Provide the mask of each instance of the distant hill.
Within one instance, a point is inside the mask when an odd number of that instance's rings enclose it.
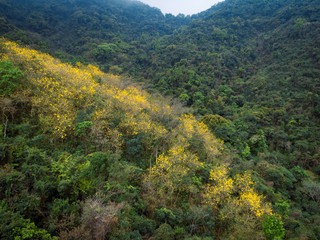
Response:
[[[137,1],[125,0],[96,0],[90,1],[74,0],[65,0],[61,1],[55,0],[46,1],[42,0],[23,1],[17,0],[12,1],[4,0],[0,1],[1,26],[0,33],[13,40],[18,40],[28,44],[32,44],[43,51],[57,52],[58,57],[66,53],[79,57],[85,61],[103,61],[107,60],[99,56],[98,52],[107,53],[115,51],[119,54],[125,55],[129,52],[137,51],[135,42],[150,41],[157,37],[170,34],[176,29],[190,22],[190,18],[185,18],[182,16],[175,17],[171,15],[164,16],[159,9],[149,7],[149,6]],[[103,43],[108,44],[112,43],[111,47],[97,47]]]

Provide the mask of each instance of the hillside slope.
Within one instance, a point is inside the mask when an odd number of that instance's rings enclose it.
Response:
[[[302,167],[313,168],[319,164],[317,154],[319,150],[319,90],[319,58],[320,44],[319,40],[320,22],[320,14],[318,1],[252,1],[240,0],[234,1],[228,0],[201,14],[201,20],[193,21],[190,25],[169,37],[160,38],[161,48],[156,52],[150,52],[151,58],[157,60],[146,70],[155,87],[164,93],[173,94],[188,105],[198,110],[199,114],[218,114],[232,121],[236,125],[230,129],[217,129],[215,134],[239,149],[244,147],[241,143],[246,143],[250,145],[248,140],[257,133],[257,129],[262,129],[266,134],[269,150],[289,154],[294,152],[298,159],[292,156],[294,162],[303,162]]]
[[[75,234],[91,227],[83,214],[86,206],[101,206],[102,202],[107,204],[119,220],[111,221],[105,236],[115,239],[147,238],[166,239],[200,238],[231,239],[272,239],[283,235],[282,221],[285,229],[285,239],[320,239],[320,204],[320,128],[320,5],[318,0],[227,0],[198,15],[190,17],[162,15],[160,11],[137,2],[104,0],[44,1],[39,0],[21,1],[0,0],[0,32],[6,37],[53,54],[71,65],[65,65],[58,60],[1,39],[3,58],[0,67],[3,141],[1,146],[3,195],[2,215],[8,214],[14,218],[29,218],[52,235]],[[266,210],[261,218],[255,204],[248,202],[241,181],[247,178],[252,196],[262,205],[261,194],[272,204],[273,213],[270,217],[270,205],[263,205]],[[158,92],[177,98],[186,108],[172,104],[175,100],[166,100],[149,94]],[[9,185],[16,181],[27,183],[16,190]],[[273,224],[279,228],[270,230],[273,235],[266,236],[267,227]],[[45,159],[45,164],[40,167],[31,159]],[[144,82],[143,88],[133,83],[131,79]],[[94,193],[103,193],[100,199]],[[100,66],[104,73],[92,65]],[[247,225],[242,221],[248,217]],[[19,197],[28,203],[21,203]]]
[[[212,135],[204,123],[199,122],[190,114],[180,114],[176,106],[168,106],[158,99],[154,99],[145,92],[116,76],[105,74],[91,65],[70,66],[42,53],[19,46],[2,38],[0,44],[2,87],[1,110],[3,119],[1,143],[1,206],[0,235],[2,239],[20,238],[28,234],[28,239],[55,239],[48,234],[59,236],[63,239],[70,239],[74,237],[123,239],[147,237],[166,238],[167,234],[185,237],[198,235],[212,237],[243,236],[248,234],[252,237],[263,236],[264,226],[276,235],[284,233],[280,217],[255,189],[251,173],[245,172],[230,177],[228,167],[230,163],[228,153],[223,151],[223,143]],[[280,230],[275,230],[267,221],[273,221]],[[237,232],[224,231],[230,228]],[[236,221],[228,223],[231,218]]]

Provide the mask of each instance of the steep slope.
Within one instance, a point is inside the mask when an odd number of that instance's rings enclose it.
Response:
[[[256,211],[251,208],[248,226],[242,221],[248,212],[239,206],[238,197],[245,192],[237,191],[236,175],[251,170],[258,190],[273,204],[274,211],[282,215],[287,239],[320,239],[319,221],[320,127],[320,77],[319,0],[227,0],[192,18],[164,16],[157,10],[137,2],[117,1],[64,1],[48,1],[10,1],[0,0],[2,14],[0,31],[8,37],[53,53],[60,58],[73,64],[72,70],[55,60],[45,61],[57,63],[46,82],[36,82],[35,73],[31,69],[28,82],[38,90],[44,87],[60,94],[47,96],[38,94],[32,106],[16,100],[18,105],[33,110],[21,115],[13,114],[15,120],[24,120],[26,125],[10,123],[13,108],[4,104],[6,113],[3,117],[3,126],[11,142],[1,156],[14,152],[10,159],[20,156],[20,148],[12,151],[12,146],[19,145],[24,134],[33,137],[28,143],[43,147],[38,141],[44,138],[49,147],[49,152],[61,148],[72,155],[72,162],[78,150],[85,155],[98,150],[112,150],[119,157],[141,172],[129,180],[123,174],[117,179],[114,174],[104,188],[113,190],[111,200],[119,203],[124,199],[135,205],[133,213],[128,210],[114,236],[132,239],[137,231],[146,238],[167,232],[164,239],[188,237],[192,235],[225,239],[272,239],[276,236],[263,236],[263,227],[278,220],[257,220]],[[208,162],[210,141],[205,143],[208,131],[190,115],[181,116],[179,108],[171,109],[165,104],[158,108],[159,101],[146,93],[113,75],[105,75],[94,67],[78,64],[77,60],[98,65],[106,72],[119,73],[147,82],[149,92],[157,90],[165,94],[176,97],[187,106],[192,107],[196,114],[218,138],[225,141],[223,155],[215,154],[214,161],[227,162],[230,168],[230,175],[226,174],[224,169]],[[78,170],[70,169],[77,174],[72,181],[61,172],[55,194],[75,188],[73,199],[84,199],[93,195],[81,195],[87,180],[81,177]],[[30,121],[38,132],[34,135],[27,131],[30,113],[38,115],[39,122]],[[7,167],[4,179],[23,177]],[[48,157],[57,160],[60,156],[65,166],[69,164],[68,158],[55,152]],[[12,82],[4,91],[0,88],[2,96],[16,88],[16,82]],[[14,58],[10,58],[25,74],[30,71]],[[41,223],[35,209],[22,216],[35,214],[31,221]],[[19,72],[13,68],[9,75],[18,78]],[[217,180],[212,168],[220,173],[221,181]],[[140,174],[144,170],[150,174],[151,180]],[[35,8],[40,12],[39,17],[31,14]],[[233,201],[224,201],[230,192]],[[54,213],[46,227],[55,221]],[[51,208],[58,207],[59,203],[49,203]],[[67,83],[63,86],[55,79],[61,79]],[[69,79],[83,79],[76,84]],[[7,68],[11,64],[4,62],[2,68]],[[88,180],[99,185],[96,178]],[[84,70],[79,76],[74,73],[79,70]],[[156,132],[146,137],[145,132]],[[136,200],[127,200],[128,194]],[[214,208],[214,215],[207,206]],[[95,118],[93,110],[99,110]],[[78,158],[81,164],[87,160]],[[113,167],[123,169],[121,164]],[[15,3],[23,4],[22,9]],[[283,234],[280,226],[278,234]],[[77,91],[69,90],[76,86]],[[217,203],[220,198],[224,204]]]
[[[280,217],[256,190],[252,174],[247,171],[230,177],[228,167],[228,153],[223,151],[223,143],[212,135],[205,124],[197,121],[191,114],[180,114],[176,107],[167,105],[117,76],[105,74],[95,67],[78,64],[74,66],[64,64],[48,55],[19,46],[2,38],[0,45],[0,62],[2,82],[4,91],[1,98],[1,111],[4,122],[2,126],[0,179],[1,183],[0,232],[1,239],[23,238],[27,233],[30,239],[56,239],[48,233],[67,239],[84,237],[91,239],[129,239],[131,235],[139,239],[146,237],[166,238],[166,234],[188,237],[195,236],[221,237],[250,235],[256,237],[268,234],[266,229],[272,230],[275,236],[285,234]],[[280,230],[274,230],[267,221],[273,221]],[[242,231],[234,233],[225,231],[226,228]],[[180,216],[180,220],[171,220],[174,215]],[[171,219],[169,226],[166,219]],[[193,221],[197,221],[196,229]],[[171,228],[180,229],[176,232]],[[198,219],[199,213],[203,219]]]

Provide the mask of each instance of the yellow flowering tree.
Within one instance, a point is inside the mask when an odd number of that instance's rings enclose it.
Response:
[[[217,207],[219,205],[217,204],[222,204],[231,198],[231,195],[234,191],[235,186],[234,182],[235,181],[228,176],[228,171],[226,167],[222,165],[223,166],[218,166],[210,171],[210,176],[209,180],[212,181],[206,185],[208,186],[205,186],[205,190],[204,199],[205,203],[213,207]]]
[[[183,147],[179,146],[175,146],[169,150],[167,154],[163,154],[158,157],[156,164],[151,170],[149,174],[145,177],[145,184],[156,189],[156,197],[162,204],[171,206],[175,205],[176,202],[181,194],[190,194],[196,192],[195,186],[190,179],[195,176],[195,171],[203,165],[194,154],[186,151]]]
[[[233,178],[229,177],[228,170],[225,166],[221,165],[211,170],[210,175],[210,182],[204,188],[203,200],[205,204],[212,206],[218,213],[220,224],[224,226],[230,233],[233,228],[233,237],[238,235],[238,238],[250,239],[255,238],[262,234],[258,230],[263,221],[266,216],[272,216],[273,214],[270,204],[266,203],[263,196],[258,193],[254,188],[255,184],[250,173],[246,172],[237,175]],[[232,238],[229,234],[225,239]]]
[[[175,131],[175,133],[178,137],[177,138],[186,145],[187,145],[190,150],[196,154],[203,160],[214,164],[218,164],[218,157],[223,149],[223,142],[215,137],[208,129],[208,128],[203,122],[199,122],[192,114],[186,115],[182,115],[179,120],[181,122]]]
[[[122,136],[127,134],[132,135],[152,133],[154,138],[158,138],[167,133],[166,129],[151,116],[156,116],[155,112],[170,112],[170,107],[166,105],[160,105],[152,106],[149,95],[138,87],[126,83],[117,76],[110,74],[105,74],[96,67],[91,65],[85,66],[79,62],[73,66],[61,62],[48,55],[26,48],[21,47],[15,43],[2,39],[1,47],[4,53],[0,55],[2,60],[9,59],[17,65],[20,66],[31,86],[32,92],[31,100],[33,108],[33,113],[38,116],[44,132],[49,133],[56,139],[61,139],[74,135],[77,115],[80,110],[86,111],[90,109],[90,114],[88,121],[93,121],[92,134],[96,134],[94,138],[99,145],[107,145],[112,149],[120,150],[122,146]],[[115,126],[114,121],[120,123]],[[146,114],[147,111],[150,115]]]

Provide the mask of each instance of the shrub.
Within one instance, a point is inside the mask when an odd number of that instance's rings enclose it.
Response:
[[[87,156],[88,161],[89,159],[90,164],[85,173],[86,174],[93,178],[100,177],[98,176],[103,177],[103,178],[107,176],[108,170],[107,170],[113,162],[117,161],[119,158],[119,156],[110,152],[105,153],[103,152],[96,152]]]
[[[279,240],[283,239],[285,232],[285,230],[283,226],[283,222],[277,217],[273,215],[267,215],[264,220],[262,227],[262,229],[264,233],[267,240]]]
[[[284,218],[286,218],[288,216],[290,205],[285,201],[280,201],[276,203],[275,204],[274,208],[277,213],[279,214]]]
[[[24,219],[20,214],[11,212],[7,207],[4,201],[0,201],[0,239],[30,240],[57,240],[57,237],[51,237],[49,233],[46,230],[39,228],[32,222],[28,219]]]
[[[148,219],[144,217],[140,216],[136,216],[133,218],[133,222],[132,225],[134,229],[134,230],[138,230],[141,235],[144,235],[148,233],[154,234],[153,233],[156,227],[156,224],[154,220]]]
[[[226,126],[228,124],[228,120],[219,115],[215,115],[211,114],[203,117],[202,122],[206,124],[211,131],[214,131],[217,127],[222,126]]]
[[[169,209],[165,208],[159,208],[157,209],[156,209],[153,215],[153,217],[159,224],[164,223],[168,223],[171,225],[175,225],[182,222],[182,217],[179,211],[177,210],[176,209],[175,213]],[[178,216],[175,215],[177,214]]]
[[[77,136],[82,137],[86,136],[89,132],[91,127],[92,127],[93,123],[90,121],[85,121],[78,123],[76,126],[74,135]]]
[[[157,240],[174,240],[174,235],[175,235],[174,231],[170,225],[166,223],[164,223],[155,231],[154,238]]]
[[[308,176],[304,170],[299,166],[296,166],[294,167],[290,170],[294,176],[298,181],[301,181],[307,178]]]
[[[0,95],[8,96],[12,94],[18,87],[20,78],[24,77],[23,76],[23,73],[18,68],[13,65],[11,61],[7,60],[4,60],[0,62]]]

